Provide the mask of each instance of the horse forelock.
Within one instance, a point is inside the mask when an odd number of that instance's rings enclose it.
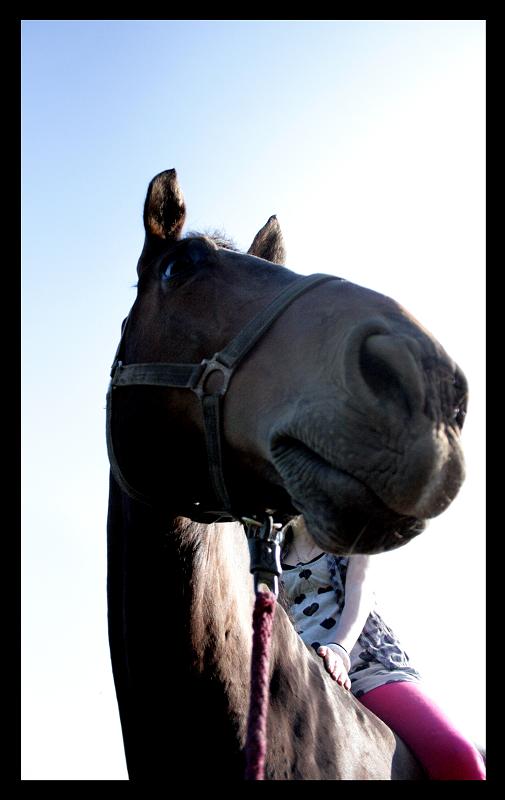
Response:
[[[217,229],[212,230],[207,230],[203,232],[194,231],[190,231],[185,234],[183,238],[185,239],[194,238],[204,238],[209,239],[215,243],[218,247],[237,252],[240,252],[240,248],[236,244],[231,237],[229,237],[224,231]]]

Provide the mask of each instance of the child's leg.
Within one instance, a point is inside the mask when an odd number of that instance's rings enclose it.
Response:
[[[376,688],[360,696],[359,700],[400,736],[418,759],[431,780],[486,780],[484,763],[479,752],[454,726],[439,708],[423,691],[417,682],[397,681]]]

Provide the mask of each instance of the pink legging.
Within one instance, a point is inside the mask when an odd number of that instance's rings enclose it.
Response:
[[[359,700],[400,736],[420,762],[430,780],[486,780],[486,775],[484,762],[477,748],[460,733],[432,700],[423,691],[416,682],[398,681],[380,686],[360,696]]]

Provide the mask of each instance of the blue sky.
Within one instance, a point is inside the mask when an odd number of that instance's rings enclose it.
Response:
[[[188,205],[187,229],[224,228],[244,250],[270,215],[276,212],[285,235],[289,265],[302,273],[328,271],[394,296],[434,333],[466,372],[472,393],[464,438],[468,468],[467,482],[451,508],[408,548],[379,558],[382,603],[434,693],[473,738],[484,742],[484,301],[485,25],[479,20],[202,21],[188,20],[27,20],[22,23],[23,620],[23,778],[120,779],[126,776],[106,642],[105,575],[105,528],[108,468],[104,437],[104,408],[109,369],[122,321],[134,300],[135,266],[143,243],[142,208],[148,181],[160,170],[176,167]],[[461,640],[470,642],[471,670],[460,662]]]

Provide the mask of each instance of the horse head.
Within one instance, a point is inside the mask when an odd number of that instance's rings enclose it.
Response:
[[[404,544],[423,530],[426,520],[443,512],[455,497],[465,476],[460,438],[468,393],[465,377],[438,342],[394,299],[334,276],[315,283],[288,301],[248,350],[223,391],[223,371],[211,369],[204,373],[205,396],[219,395],[220,442],[224,483],[237,517],[276,513],[280,518],[302,513],[312,537],[324,549],[338,554],[381,552]],[[120,365],[197,365],[226,350],[246,326],[299,281],[300,276],[285,267],[282,235],[277,219],[272,216],[256,236],[247,254],[238,252],[219,239],[203,235],[181,236],[187,208],[174,169],[158,174],[149,185],[144,208],[145,243],[138,263],[138,292],[120,343]],[[210,481],[202,396],[182,385],[122,384],[111,387],[115,405],[110,412],[111,447],[122,478],[137,495],[174,513],[202,520],[208,508],[220,513]]]

